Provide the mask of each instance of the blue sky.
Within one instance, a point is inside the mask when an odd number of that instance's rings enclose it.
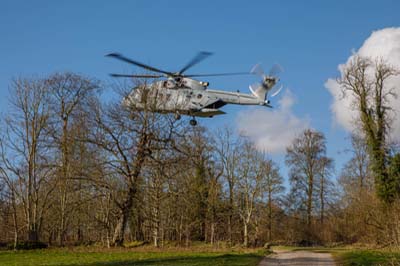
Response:
[[[110,52],[120,52],[137,60],[173,71],[178,69],[200,50],[213,51],[214,55],[187,72],[202,73],[248,71],[254,64],[262,62],[265,68],[277,62],[286,69],[282,76],[283,84],[289,88],[296,100],[292,108],[293,114],[308,121],[312,127],[323,132],[327,138],[329,155],[336,159],[338,170],[347,158],[341,153],[349,144],[346,132],[339,126],[334,124],[330,110],[332,97],[323,86],[327,79],[338,75],[337,66],[347,60],[352,50],[360,47],[372,31],[400,25],[400,1],[296,1],[287,1],[1,1],[0,18],[0,112],[7,111],[8,88],[11,78],[21,76],[42,76],[58,71],[71,71],[95,77],[108,83],[113,81],[107,75],[111,72],[137,72],[141,70],[103,56]],[[221,77],[207,79],[213,88],[246,92],[249,85],[258,80],[254,77]],[[229,114],[206,120],[202,118],[201,123],[213,130],[226,123],[236,127],[238,113],[246,111],[248,107],[236,106],[227,106],[222,109]],[[282,164],[283,155],[272,155],[276,159]]]

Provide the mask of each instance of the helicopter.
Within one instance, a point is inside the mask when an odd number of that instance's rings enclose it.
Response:
[[[213,54],[209,52],[199,52],[196,56],[185,65],[177,72],[171,72],[159,69],[136,61],[117,53],[112,53],[105,55],[108,56],[156,73],[157,74],[140,74],[136,75],[124,74],[109,74],[113,77],[154,79],[165,78],[164,80],[155,81],[149,84],[142,84],[134,87],[130,93],[123,99],[122,104],[128,107],[133,107],[137,110],[146,110],[150,101],[152,105],[151,111],[159,113],[173,113],[178,121],[182,115],[191,116],[190,125],[195,126],[197,125],[196,117],[212,117],[218,115],[227,114],[219,108],[227,104],[248,105],[257,105],[271,107],[267,95],[280,79],[275,74],[282,70],[279,65],[275,65],[271,70],[269,74],[265,74],[260,64],[255,65],[250,72],[221,73],[213,74],[184,74],[187,70]],[[262,82],[249,86],[251,94],[236,92],[230,92],[221,90],[209,89],[209,82],[202,81],[194,79],[200,77],[241,75],[247,75],[250,74],[255,74],[262,77]],[[282,88],[281,86],[272,96],[276,96]]]

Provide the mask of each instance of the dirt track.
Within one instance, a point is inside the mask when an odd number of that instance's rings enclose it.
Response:
[[[263,259],[258,266],[284,266],[288,265],[289,266],[293,265],[300,266],[335,266],[335,263],[330,253],[318,253],[306,251],[277,251],[276,253]]]

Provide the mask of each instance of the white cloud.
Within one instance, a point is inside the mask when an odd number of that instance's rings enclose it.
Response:
[[[359,50],[354,52],[348,59],[346,63],[338,66],[339,71],[342,75],[342,70],[356,55],[368,57],[374,59],[384,59],[395,68],[400,69],[400,28],[387,28],[373,32],[371,35],[363,44]],[[357,114],[353,107],[352,109],[353,95],[347,94],[343,97],[340,86],[335,79],[328,79],[325,86],[333,96],[333,101],[331,107],[334,121],[345,129],[350,132],[357,130],[354,122]],[[396,92],[399,98],[391,98],[389,103],[392,108],[394,108],[392,130],[390,135],[392,140],[400,141],[400,76],[395,77],[390,79],[386,84],[388,88],[396,88]]]
[[[283,153],[288,145],[289,146],[291,142],[300,132],[309,127],[309,119],[304,118],[300,118],[294,115],[292,111],[292,107],[295,102],[295,98],[291,92],[287,90],[279,102],[279,106],[273,109],[253,108],[246,110],[238,114],[237,119],[237,125],[239,132],[251,138],[260,150],[264,150],[269,153]]]

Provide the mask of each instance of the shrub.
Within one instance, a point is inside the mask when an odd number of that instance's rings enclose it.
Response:
[[[96,244],[96,242],[91,240],[86,240],[82,241],[78,241],[73,243],[73,246],[83,246],[87,247],[92,246]]]
[[[8,245],[7,242],[0,242],[0,249],[4,249],[7,248]]]
[[[19,241],[18,243],[17,241],[16,249],[19,250],[26,250],[39,249],[43,249],[48,247],[48,245],[46,243],[38,241]],[[7,248],[10,249],[14,249],[14,243],[12,242],[13,243],[8,243]]]
[[[133,242],[124,243],[124,247],[129,248],[133,248],[143,246],[149,243],[146,241],[131,241]]]

